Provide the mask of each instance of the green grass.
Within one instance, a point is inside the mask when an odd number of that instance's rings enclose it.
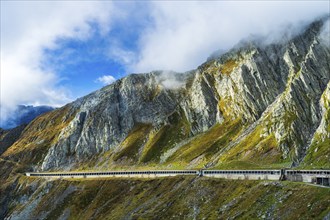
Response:
[[[148,124],[137,124],[127,136],[125,140],[120,144],[120,151],[114,154],[113,159],[115,161],[123,157],[130,158],[137,160],[139,151],[139,149],[143,146],[147,136],[150,132],[152,128],[152,126]]]
[[[236,68],[238,66],[238,62],[232,59],[227,60],[224,64],[221,65],[220,69],[221,73],[225,74],[226,75],[232,74],[231,73],[235,67]]]
[[[292,162],[275,163],[271,164],[255,163],[251,161],[244,161],[238,160],[234,160],[232,161],[223,163],[219,163],[214,167],[211,169],[225,169],[223,170],[238,169],[246,170],[251,169],[273,169],[290,168],[292,163]]]
[[[218,124],[213,127],[207,131],[203,133],[198,135],[188,143],[183,146],[168,159],[168,162],[183,161],[187,163],[191,161],[201,155],[204,155],[205,159],[210,159],[213,155],[228,144],[240,131],[242,127],[241,122],[238,118],[237,120],[233,121],[228,121],[222,124]]]
[[[325,132],[326,134],[317,133],[314,135],[313,142],[308,150],[306,155],[302,163],[299,167],[307,169],[311,169],[326,168],[330,169],[330,141],[329,137],[330,129],[330,101],[327,97],[326,94],[327,90],[329,93],[329,87],[328,87],[321,97],[323,106],[324,106],[325,111],[323,117],[324,122],[326,126],[325,128]]]
[[[23,210],[25,205],[34,200],[38,195],[42,198],[34,210],[32,216],[25,216],[31,218],[36,218],[45,211],[49,211],[46,217],[48,219],[58,219],[66,209],[70,211],[69,219],[179,219],[227,219],[235,217],[241,219],[259,219],[264,215],[270,215],[276,219],[322,219],[330,210],[330,189],[311,186],[300,183],[284,182],[227,180],[210,178],[186,177],[174,177],[170,178],[148,179],[139,180],[133,179],[84,180],[80,181],[72,180],[59,180],[53,181],[47,186],[41,182],[34,182],[38,187],[38,192],[33,197],[28,189],[32,183],[25,178],[19,181],[18,187],[12,194],[12,199],[23,195],[27,195],[28,201],[21,206],[19,210]],[[63,196],[63,192],[70,187],[76,188],[73,193]],[[17,211],[18,206],[14,206],[11,212]],[[47,188],[47,193],[41,194]]]
[[[266,136],[262,134],[264,128],[262,125],[258,125],[254,131],[243,140],[241,141],[219,157],[217,167],[236,168],[241,168],[246,169],[245,166],[252,168],[271,167],[277,167],[277,164],[281,164],[281,165],[289,163],[288,159],[283,159],[281,150],[279,149],[278,144],[274,135],[272,134]]]
[[[17,141],[2,154],[1,157],[8,158],[12,160],[19,161],[23,164],[35,164],[39,163],[45,156],[48,150],[52,144],[57,143],[60,134],[63,128],[65,128],[73,118],[75,113],[73,112],[69,115],[70,108],[66,105],[65,107],[49,112],[40,116],[35,119],[26,127],[18,141]]]
[[[307,154],[302,163],[299,167],[301,168],[308,169],[321,169],[319,168],[326,169],[330,169],[330,139],[326,139],[322,140],[317,137],[315,141],[308,150]]]
[[[141,163],[152,162],[157,162],[160,160],[160,156],[165,152],[170,149],[183,140],[189,136],[190,129],[190,125],[187,120],[182,110],[181,113],[175,113],[170,116],[169,119],[170,124],[163,126],[159,131],[149,134],[148,140],[144,146],[140,160]]]

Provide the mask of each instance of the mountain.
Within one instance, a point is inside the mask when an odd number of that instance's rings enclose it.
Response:
[[[142,165],[155,164],[163,166],[171,166],[180,161],[180,167],[237,167],[241,166],[258,167],[289,167],[304,164],[308,166],[323,167],[328,158],[329,150],[322,147],[329,137],[327,118],[328,114],[329,80],[329,49],[318,38],[322,29],[322,21],[314,23],[303,33],[285,43],[262,46],[255,42],[250,42],[219,57],[211,59],[194,70],[186,73],[164,72],[158,71],[145,74],[132,74],[104,88],[65,106],[42,116],[30,123],[20,139],[3,156],[9,156],[20,162],[27,153],[37,150],[41,158],[34,164],[36,170],[73,169],[78,168],[84,165],[93,169],[101,169],[121,165]],[[304,159],[310,157],[312,162],[306,164]],[[23,147],[28,142],[30,147]],[[174,88],[168,85],[179,85]]]
[[[30,123],[33,119],[42,114],[50,111],[54,110],[54,108],[50,106],[40,106],[22,105],[18,105],[17,107],[11,115],[11,116],[7,118],[4,122],[2,122],[0,127],[4,129],[10,129],[21,125]]]
[[[0,128],[0,155],[5,151],[13,144],[17,141],[20,136],[22,132],[26,126],[27,125],[23,124],[12,129],[6,130],[4,130]]]
[[[145,74],[132,74],[114,83],[64,106],[39,116],[28,125],[1,156],[0,174],[6,182],[1,189],[4,195],[0,200],[1,207],[11,207],[10,211],[4,208],[0,212],[0,216],[10,216],[15,219],[24,216],[43,218],[51,216],[68,216],[72,213],[80,214],[82,218],[100,218],[107,216],[114,218],[134,218],[138,216],[151,217],[150,205],[157,201],[154,212],[160,217],[164,214],[161,210],[172,208],[178,211],[167,217],[180,217],[207,216],[210,207],[204,207],[201,201],[212,201],[220,203],[212,209],[215,218],[228,215],[249,218],[262,218],[257,209],[250,213],[243,210],[254,202],[256,207],[264,207],[265,219],[271,213],[280,218],[288,219],[300,210],[302,217],[309,218],[330,215],[328,191],[292,183],[246,183],[242,189],[240,183],[216,180],[207,183],[195,178],[188,180],[181,178],[166,180],[148,180],[145,187],[138,180],[126,180],[117,185],[118,180],[83,182],[79,183],[61,180],[49,182],[21,177],[19,173],[25,171],[62,170],[148,169],[231,168],[235,169],[276,168],[330,168],[330,129],[329,125],[330,111],[330,49],[323,36],[324,25],[329,17],[312,23],[292,39],[270,44],[251,40],[240,44],[225,54],[216,53],[195,70],[184,73],[157,71]],[[182,204],[167,199],[172,197],[179,201],[182,194],[176,193],[178,189],[187,191],[188,200],[195,205]],[[222,195],[223,200],[216,200],[211,192],[222,193],[218,185],[232,193]],[[299,202],[297,189],[306,191],[304,203]],[[123,200],[119,203],[103,198],[103,194]],[[116,211],[104,215],[106,203]],[[156,187],[161,187],[168,197],[161,197]],[[121,199],[117,193],[130,191],[135,195],[127,194]],[[317,200],[317,205],[310,205],[308,210],[303,204]],[[55,199],[49,204],[47,191]],[[119,204],[126,204],[132,212],[128,212]],[[281,200],[285,203],[272,203],[266,200]],[[197,185],[205,185],[205,189],[197,191]],[[103,207],[90,207],[92,201]],[[260,201],[255,195],[264,196]],[[14,193],[14,198],[10,199],[10,192]],[[292,205],[294,209],[284,210]],[[197,210],[191,214],[189,210]],[[200,196],[195,198],[195,192]],[[227,214],[220,214],[225,210]]]

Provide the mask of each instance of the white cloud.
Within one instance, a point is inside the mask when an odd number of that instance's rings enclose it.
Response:
[[[116,81],[116,80],[113,76],[109,75],[104,75],[104,76],[97,78],[96,81],[97,82],[101,83],[105,85],[108,85]]]
[[[138,62],[132,63],[129,69],[131,71],[147,72],[157,69],[184,71],[195,68],[204,61],[214,51],[219,49],[228,50],[242,39],[247,37],[252,34],[260,34],[265,35],[272,33],[267,37],[275,39],[281,35],[274,36],[274,33],[281,31],[289,23],[297,24],[301,21],[309,21],[318,16],[329,13],[329,1],[233,1],[189,2],[161,1],[152,3],[150,15],[155,24],[144,31],[140,39],[140,50],[137,55],[139,58]]]
[[[128,72],[147,72],[157,69],[167,70],[184,71],[195,68],[204,61],[215,49],[228,50],[242,39],[247,37],[251,34],[260,34],[275,33],[283,28],[283,24],[310,20],[325,13],[329,13],[329,1],[213,1],[209,2],[169,1],[161,1],[137,3],[114,3],[110,1],[1,1],[1,73],[0,100],[1,106],[0,123],[16,104],[30,104],[37,103],[49,105],[61,105],[71,100],[70,91],[57,85],[61,78],[54,70],[42,68],[40,64],[43,58],[45,48],[52,49],[58,48],[57,39],[70,38],[83,41],[94,35],[94,30],[90,24],[91,20],[98,24],[101,35],[107,36],[114,22],[119,21],[122,33],[130,30],[140,34],[136,37],[138,48],[132,50],[120,40],[120,35],[109,40],[109,47],[104,55],[124,65]],[[165,87],[170,87],[172,77],[161,79]],[[115,79],[111,76],[98,81],[107,84]],[[276,38],[279,36],[269,35]]]
[[[111,47],[109,47],[106,53],[107,53],[106,55],[111,59],[112,59],[124,65],[124,66],[128,66],[137,61],[136,57],[136,53],[135,53],[132,51],[124,49],[121,45],[120,47],[117,42],[112,42],[111,45]]]
[[[320,36],[322,43],[328,47],[330,47],[330,18],[328,18],[325,23],[324,27],[322,29]]]
[[[60,78],[56,73],[42,68],[41,63],[43,56],[43,50],[47,48],[55,48],[59,45],[55,41],[61,38],[87,39],[92,31],[89,22],[94,21],[98,23],[103,31],[106,31],[109,26],[109,16],[112,6],[111,2],[104,2],[84,1],[80,2],[60,1],[1,1],[1,89],[1,93],[0,101],[1,105],[0,122],[4,120],[17,104],[30,104],[37,103],[56,106],[66,103],[70,100],[70,93],[64,88],[57,86]]]
[[[156,80],[158,84],[162,85],[164,88],[169,89],[177,89],[182,88],[185,84],[185,80],[184,80],[177,75],[177,73],[169,71],[161,71],[159,75],[156,76]]]

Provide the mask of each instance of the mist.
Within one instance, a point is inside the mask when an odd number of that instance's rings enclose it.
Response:
[[[302,31],[306,25],[318,17],[329,14],[329,2],[325,1],[237,1],[231,2],[227,1],[222,1],[218,2],[157,2],[152,4],[151,16],[154,23],[152,27],[146,30],[139,40],[140,48],[137,54],[138,61],[133,63],[128,67],[130,71],[148,72],[157,69],[170,69],[181,72],[193,69],[205,61],[210,54],[217,50],[227,51],[233,47],[239,42],[244,39],[258,36],[262,36],[265,43],[277,42],[283,40],[283,35],[287,39]]]
[[[183,75],[172,71],[160,71],[160,72],[155,78],[157,83],[163,87],[163,88],[168,89],[174,90],[182,88],[185,86],[185,82],[184,77],[181,76]]]
[[[320,34],[321,44],[322,42],[325,46],[330,48],[330,16],[328,16],[328,17],[324,24]]]

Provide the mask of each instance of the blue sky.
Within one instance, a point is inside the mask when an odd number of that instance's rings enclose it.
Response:
[[[109,74],[118,79],[124,76],[126,72],[125,67],[119,62],[109,57],[107,48],[111,43],[109,42],[110,36],[102,36],[96,31],[89,39],[84,41],[72,39],[61,39],[56,43],[60,46],[56,49],[52,50],[45,49],[44,53],[44,57],[42,61],[42,65],[45,70],[50,69],[58,73],[61,79],[61,84],[72,91],[74,96],[81,96],[85,95],[91,91],[98,89],[102,83],[97,81],[98,78]],[[127,49],[132,50],[135,45],[126,44]],[[97,29],[95,24],[90,27]]]
[[[152,22],[149,18],[146,10],[140,10],[139,13],[128,13],[124,16],[118,17],[111,25],[111,29],[105,32],[96,21],[89,21],[90,31],[88,38],[83,40],[72,38],[60,38],[56,39],[56,49],[51,49],[45,48],[43,52],[42,68],[57,72],[61,79],[60,84],[71,91],[73,97],[80,97],[98,89],[112,81],[99,80],[103,76],[113,76],[114,79],[119,79],[127,75],[129,69],[126,61],[123,61],[124,58],[118,57],[111,49],[119,49],[132,54],[132,56],[137,56],[139,37],[147,27],[152,26]],[[128,11],[133,11],[141,6],[139,3],[135,3],[131,6],[135,8]],[[124,6],[117,3],[116,7],[120,8]]]
[[[212,52],[220,49],[224,51],[228,50],[241,40],[252,35],[267,35],[271,42],[277,39],[288,24],[294,24],[297,32],[308,22],[323,14],[329,14],[330,6],[328,1],[212,1],[205,2],[189,1],[144,1],[138,2],[128,1],[30,1],[1,1],[1,85],[0,101],[1,105],[0,122],[6,118],[18,104],[47,105],[60,106],[98,89],[132,72],[137,73],[148,72],[154,70],[166,70],[185,71],[195,68],[207,59]]]

